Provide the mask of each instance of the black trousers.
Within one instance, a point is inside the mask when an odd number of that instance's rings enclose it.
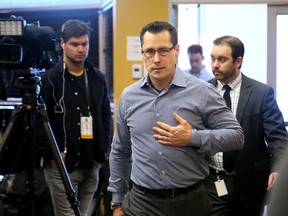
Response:
[[[122,206],[126,216],[211,216],[211,206],[207,192],[205,186],[202,184],[200,187],[192,191],[173,197],[162,198],[152,195],[147,194],[134,186],[133,186],[122,204]]]
[[[239,195],[238,191],[236,187],[236,180],[235,176],[230,176],[223,174],[217,174],[213,172],[210,171],[210,175],[205,179],[204,183],[207,189],[211,204],[212,204],[212,216],[258,216],[263,215],[262,211],[263,211],[262,207],[256,206],[254,207],[256,208],[247,208],[243,207],[243,206],[240,199],[239,200]],[[224,180],[228,193],[229,194],[219,197],[216,190],[215,181],[217,181],[218,180],[217,175],[218,175],[219,178]]]

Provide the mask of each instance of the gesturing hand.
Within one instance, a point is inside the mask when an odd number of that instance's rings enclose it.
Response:
[[[157,126],[153,127],[153,130],[158,134],[154,134],[153,137],[158,140],[159,143],[165,145],[173,146],[178,147],[183,147],[187,146],[190,142],[192,134],[191,130],[192,128],[188,122],[176,113],[173,113],[173,117],[179,124],[176,126],[171,126],[165,123],[160,121],[156,122]]]

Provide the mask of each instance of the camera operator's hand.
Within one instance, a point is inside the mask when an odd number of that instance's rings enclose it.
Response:
[[[55,159],[53,159],[50,161],[51,165],[52,168],[56,168],[57,166]],[[65,165],[66,154],[63,152],[61,152],[61,156],[64,163]]]

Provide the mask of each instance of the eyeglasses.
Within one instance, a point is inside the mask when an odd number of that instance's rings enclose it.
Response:
[[[174,47],[173,45],[171,48],[161,48],[156,50],[154,49],[150,49],[142,50],[142,52],[145,56],[146,58],[150,59],[154,57],[156,52],[158,52],[159,55],[163,56],[167,56]]]

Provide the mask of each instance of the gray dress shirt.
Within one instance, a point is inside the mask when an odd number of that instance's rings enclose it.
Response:
[[[141,79],[124,90],[120,98],[116,115],[116,129],[114,134],[110,156],[110,177],[108,190],[112,192],[112,200],[116,202],[122,202],[126,193],[127,193],[130,179],[137,184],[150,189],[181,188],[189,186],[205,178],[209,174],[209,169],[204,158],[204,154],[214,154],[219,151],[238,149],[242,148],[244,140],[242,129],[232,112],[226,106],[224,100],[214,86],[206,82],[184,73],[176,66],[175,73],[170,85],[161,92],[156,91],[151,85],[147,76]],[[174,126],[179,125],[171,115],[175,112],[183,118],[187,120],[192,127],[192,134],[190,144],[186,147],[172,147],[159,144],[157,140],[153,137],[154,132],[152,127],[156,125],[156,121],[161,121]]]

